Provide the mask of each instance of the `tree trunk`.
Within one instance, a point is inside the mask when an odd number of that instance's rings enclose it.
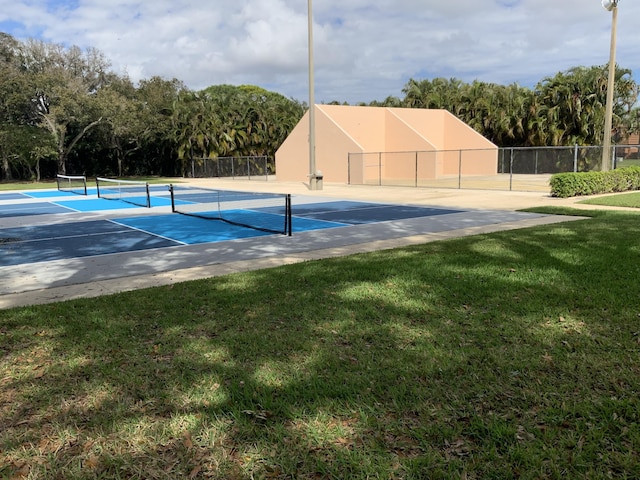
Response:
[[[60,151],[58,155],[58,161],[57,159],[58,167],[58,173],[64,175],[66,175],[66,160],[67,156],[65,151]]]
[[[118,139],[114,139],[114,148],[116,156],[118,172],[118,177],[122,177],[123,171],[122,173],[123,155],[123,149]]]
[[[2,161],[2,170],[4,179],[9,181],[13,180],[12,174],[11,173],[11,169],[9,163],[8,158],[7,158],[3,156]]]
[[[66,124],[60,128],[55,137],[57,141],[57,145],[58,155],[57,162],[58,164],[57,173],[61,174],[66,175],[66,160],[68,152],[65,148],[64,145],[66,137]]]

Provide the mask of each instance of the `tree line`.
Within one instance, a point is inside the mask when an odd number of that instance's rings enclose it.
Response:
[[[599,145],[603,143],[606,103],[608,65],[587,67],[575,67],[542,80],[532,89],[514,84],[506,86],[477,81],[467,84],[456,79],[410,80],[403,90],[405,97],[401,100],[390,98],[386,102],[412,108],[445,108],[500,147]],[[620,142],[639,129],[640,110],[637,106],[639,87],[634,81],[631,70],[616,68],[612,132],[614,141]]]
[[[66,47],[33,39],[22,42],[0,31],[0,180],[35,180],[54,177],[56,173],[119,176],[146,175],[182,176],[190,158],[263,155],[273,159],[275,152],[309,107],[306,103],[254,86],[214,85],[200,91],[190,90],[179,79],[149,78],[134,84],[127,76],[114,73],[107,58],[95,48]],[[466,83],[456,79],[409,80],[402,92],[404,98],[390,97],[367,105],[415,108],[442,108],[448,110],[499,146],[599,145],[602,141],[606,98],[607,66],[575,67],[542,80],[532,89],[514,84],[506,86],[478,81]],[[619,140],[629,133],[638,131],[638,87],[629,70],[617,68],[614,99],[614,139]]]
[[[155,77],[142,80],[136,85],[127,77],[112,72],[108,61],[102,53],[92,48],[84,50],[74,46],[69,48],[33,39],[21,42],[9,35],[0,33],[0,180],[53,178],[56,173],[117,176],[150,175],[180,176],[184,174],[187,160],[195,157],[252,156],[272,156],[308,108],[305,104],[255,86],[216,85],[197,92],[189,89],[180,80]]]

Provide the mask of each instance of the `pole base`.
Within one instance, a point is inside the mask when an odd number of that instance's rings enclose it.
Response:
[[[318,171],[314,174],[311,174],[307,177],[309,177],[309,190],[323,190],[323,176],[322,172]]]
[[[313,176],[315,177],[310,177],[308,186],[310,190],[314,191],[315,190],[323,190],[323,178],[321,177],[317,177]]]

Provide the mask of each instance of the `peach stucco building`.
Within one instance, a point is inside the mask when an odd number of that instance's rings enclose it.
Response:
[[[376,179],[410,180],[418,175],[425,178],[438,178],[457,175],[493,175],[497,173],[498,147],[446,110],[330,105],[315,105],[316,169],[321,171],[326,182],[349,182],[355,184],[371,183]],[[309,113],[307,112],[275,154],[277,180],[292,181],[307,181],[310,172],[309,157]]]

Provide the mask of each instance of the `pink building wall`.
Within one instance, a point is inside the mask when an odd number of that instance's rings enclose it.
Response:
[[[460,150],[478,150],[471,161],[463,161],[463,174],[495,174],[497,170],[497,147],[447,111],[442,110],[409,109],[374,107],[360,107],[333,105],[316,105],[316,169],[322,171],[326,182],[336,182],[367,183],[373,178],[401,179],[415,176],[417,162],[421,174],[431,178],[457,174],[460,163]],[[307,181],[309,173],[309,117],[307,112],[276,153],[276,176],[279,181]]]

